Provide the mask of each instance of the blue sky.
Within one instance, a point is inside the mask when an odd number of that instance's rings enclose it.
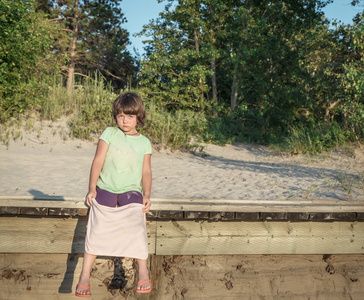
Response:
[[[132,44],[130,49],[133,55],[133,46],[138,50],[140,54],[143,54],[143,46],[142,41],[146,37],[133,37],[133,34],[140,32],[143,26],[149,22],[149,20],[157,18],[159,13],[164,9],[166,2],[158,3],[158,0],[123,0],[121,3],[121,7],[128,22],[124,26],[129,31]],[[363,6],[353,8],[350,4],[351,0],[335,0],[324,9],[325,16],[331,20],[336,19],[341,21],[346,24],[351,23],[353,17],[357,13],[363,10]]]

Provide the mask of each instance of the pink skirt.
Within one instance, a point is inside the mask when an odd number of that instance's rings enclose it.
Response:
[[[143,205],[138,203],[133,203],[119,207],[110,207],[101,205],[93,198],[93,205],[91,206],[88,220],[85,247],[85,252],[94,255],[104,256],[127,257],[141,259],[147,259],[148,255],[148,246],[146,226],[146,219],[145,215],[142,211]]]

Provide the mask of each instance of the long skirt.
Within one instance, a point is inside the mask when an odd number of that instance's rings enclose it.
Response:
[[[141,259],[147,259],[148,255],[148,246],[146,226],[146,219],[145,215],[142,211],[143,205],[138,203],[133,203],[119,207],[111,207],[100,205],[94,198],[92,207],[91,205],[87,226],[87,231],[85,245],[85,252],[95,255],[103,256],[127,257]]]

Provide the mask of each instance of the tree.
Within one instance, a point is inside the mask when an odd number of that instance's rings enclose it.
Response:
[[[115,88],[125,87],[128,82],[128,77],[135,75],[137,69],[134,59],[126,48],[129,43],[128,33],[122,26],[126,20],[121,10],[120,5],[121,0],[114,1],[110,0],[59,0],[52,2],[45,0],[38,0],[40,6],[42,10],[48,12],[49,20],[55,22],[60,25],[65,32],[68,32],[67,45],[59,45],[59,50],[67,55],[69,59],[69,65],[64,68],[67,73],[67,87],[68,93],[72,93],[73,89],[75,75],[85,76],[90,73],[99,72],[108,82],[112,82]]]
[[[96,70],[102,74],[106,78],[108,82],[112,82],[115,88],[125,87],[128,82],[128,77],[135,76],[137,70],[134,59],[126,48],[129,43],[129,34],[123,26],[126,20],[120,6],[121,1],[111,1],[100,0],[96,1],[84,1],[84,13],[88,16],[83,22],[81,27],[82,35],[81,42],[89,55],[86,56],[86,60],[82,62],[84,65],[83,70],[87,72],[93,72]]]
[[[242,84],[239,89],[242,95],[240,99],[239,117],[250,122],[250,126],[262,129],[266,132],[283,132],[300,119],[301,111],[306,113],[310,110],[312,102],[316,100],[310,97],[309,87],[312,82],[312,74],[305,64],[306,58],[317,50],[318,44],[312,43],[312,32],[323,23],[321,8],[328,3],[325,1],[250,1],[246,40],[248,46],[237,48],[236,55],[240,57],[241,65],[245,67],[240,79]]]
[[[150,34],[149,47],[141,74],[143,86],[153,85],[153,99],[158,93],[158,101],[165,104],[178,103],[175,107],[192,107],[209,111],[216,108],[225,114],[229,110],[237,110],[235,115],[242,120],[248,120],[253,127],[264,129],[275,128],[282,131],[296,121],[300,110],[310,109],[311,101],[308,85],[312,82],[312,75],[303,63],[309,56],[317,50],[316,45],[312,42],[313,30],[324,22],[321,8],[331,1],[310,0],[304,1],[288,0],[284,1],[222,0],[181,0],[170,1],[165,12],[155,21],[146,26],[144,32]],[[196,94],[189,94],[192,88],[200,87],[201,80],[205,85],[204,92],[206,106],[197,106]],[[182,81],[183,75],[188,75],[188,80]],[[309,40],[311,48],[304,47]],[[200,75],[194,74],[197,69]]]
[[[40,75],[46,70],[52,67],[44,56],[44,53],[49,53],[53,41],[52,34],[56,29],[50,24],[46,22],[42,13],[35,12],[33,1],[17,0],[0,0],[0,102],[0,110],[1,120],[3,121],[10,115],[24,111],[28,106],[32,104],[35,96],[39,88],[38,84]]]
[[[333,74],[338,80],[341,93],[340,94],[341,112],[344,118],[344,124],[351,134],[351,136],[358,141],[364,137],[364,55],[364,11],[362,14],[357,16],[353,25],[341,25],[339,28],[341,42],[345,47],[346,52],[345,59],[342,65],[342,72]]]
[[[201,30],[197,13],[199,9],[199,5],[198,1],[191,0],[183,4],[181,8],[177,7],[172,10],[171,5],[167,5],[165,10],[161,15],[159,19],[152,21],[144,27],[143,33],[150,36],[150,43],[146,48],[147,52],[147,56],[141,61],[142,69],[139,74],[140,86],[145,87],[145,91],[151,99],[169,109],[186,108],[197,110],[203,110],[211,104],[203,95],[208,92],[208,86],[206,82],[206,78],[210,73],[210,67],[204,64],[205,55],[200,49],[202,43],[200,34]]]

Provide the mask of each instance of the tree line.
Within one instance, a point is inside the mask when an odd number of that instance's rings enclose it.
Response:
[[[140,35],[148,36],[143,57],[135,57],[128,50],[129,34],[123,25],[127,17],[122,12],[122,1],[100,0],[12,0],[0,0],[0,110],[2,122],[9,116],[32,108],[40,92],[46,94],[52,82],[51,77],[59,73],[64,79],[64,87],[70,98],[83,83],[84,78],[96,73],[103,78],[105,86],[110,86],[116,93],[127,88],[140,91],[148,104],[172,115],[182,111],[205,117],[207,121],[205,139],[233,138],[233,140],[268,143],[288,137],[300,128],[308,134],[313,134],[329,147],[341,139],[359,142],[364,136],[364,42],[363,35],[364,25],[363,12],[357,14],[352,24],[331,23],[324,16],[322,9],[333,0],[279,0],[275,1],[255,0],[164,0],[165,8],[158,18],[145,25]],[[363,7],[359,0],[347,2],[359,8]]]

